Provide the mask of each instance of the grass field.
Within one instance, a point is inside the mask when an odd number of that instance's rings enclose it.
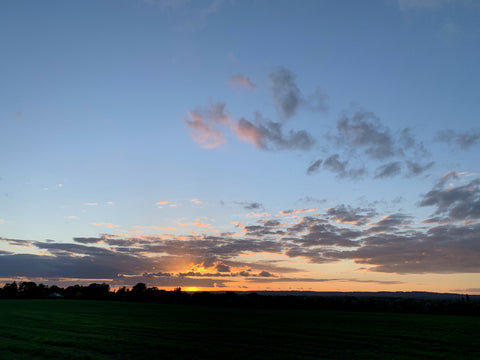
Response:
[[[466,317],[373,313],[318,311],[223,308],[139,303],[77,300],[0,300],[0,359],[235,359],[294,359],[480,359],[480,318]]]

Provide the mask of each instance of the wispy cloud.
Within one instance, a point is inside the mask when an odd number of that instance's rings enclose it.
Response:
[[[265,150],[273,150],[296,149],[307,150],[311,148],[315,142],[312,136],[307,132],[303,130],[298,131],[290,130],[285,132],[281,123],[270,121],[262,117],[260,113],[255,113],[255,123],[251,122],[243,118],[236,120],[232,119],[226,111],[224,103],[211,103],[208,108],[187,112],[191,120],[185,119],[185,124],[189,127],[191,138],[206,148],[214,148],[218,147],[226,142],[225,133],[231,132],[239,139],[246,142],[249,142],[257,148]]]
[[[254,90],[256,86],[249,78],[242,75],[243,74],[239,74],[234,76],[229,77],[227,81],[229,85],[233,88],[243,88],[252,91]]]
[[[443,130],[438,132],[435,139],[440,142],[448,143],[452,148],[465,150],[470,148],[476,145],[480,142],[480,132],[473,130],[466,132],[461,133],[451,129]]]
[[[269,78],[272,84],[271,90],[275,106],[281,119],[288,119],[294,116],[300,107],[304,107],[312,111],[319,112],[324,112],[328,110],[327,100],[328,96],[319,89],[306,98],[302,94],[296,83],[296,75],[290,70],[284,67],[280,67],[269,75]]]

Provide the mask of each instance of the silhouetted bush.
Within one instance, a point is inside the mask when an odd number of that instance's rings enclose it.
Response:
[[[473,301],[470,296],[466,295],[455,298],[441,298],[431,294],[430,298],[424,297],[417,297],[413,294],[409,296],[397,296],[374,293],[360,296],[344,295],[321,296],[312,294],[307,295],[299,294],[294,295],[288,294],[281,295],[250,293],[225,292],[221,293],[202,292],[186,293],[179,288],[169,291],[147,286],[143,283],[138,283],[130,289],[123,287],[113,292],[107,283],[93,283],[87,286],[75,285],[62,288],[55,285],[48,286],[31,282],[12,283],[5,284],[0,290],[0,298],[7,299],[39,299],[54,298],[126,301],[152,302],[170,304],[186,304],[206,306],[297,309],[322,310],[359,311],[405,313],[434,314],[467,315],[480,316],[480,299],[475,296]]]

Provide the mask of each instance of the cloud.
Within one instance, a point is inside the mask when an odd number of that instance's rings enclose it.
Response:
[[[462,221],[472,219],[480,219],[480,179],[475,179],[464,185],[452,186],[444,189],[446,181],[450,178],[458,177],[458,173],[448,172],[437,184],[432,190],[425,194],[419,204],[419,206],[435,206],[436,208],[434,215],[447,215],[451,221]]]
[[[375,167],[374,178],[378,179],[397,176],[402,173],[402,157],[409,176],[418,176],[433,166],[435,162],[422,163],[430,154],[422,143],[416,139],[411,129],[405,128],[399,131],[393,132],[381,122],[379,118],[372,112],[359,110],[350,114],[346,112],[338,119],[335,133],[326,135],[326,140],[337,146],[339,152],[331,154],[322,163],[318,160],[310,165],[306,171],[309,175],[320,170],[321,165],[326,170],[335,173],[337,178],[352,179],[358,179],[368,175],[366,160],[372,160],[383,163]],[[352,158],[354,161],[352,166]]]
[[[468,132],[460,133],[451,129],[443,130],[438,132],[435,140],[449,144],[452,148],[466,150],[479,143],[480,141],[480,132],[472,130]]]
[[[193,111],[188,111],[189,120],[185,118],[184,123],[190,128],[190,134],[194,141],[199,143],[206,148],[214,148],[223,144],[226,140],[223,134],[219,129],[222,125],[229,126],[233,122],[225,112],[225,103],[212,103],[206,108]]]
[[[103,242],[104,238],[102,237],[98,238],[92,237],[75,237],[72,239],[76,242],[78,242],[84,244],[94,244],[98,243]]]
[[[348,169],[348,161],[339,161],[339,154],[334,154],[324,160],[323,167],[329,171],[336,173],[337,178],[345,178],[356,179],[361,177],[366,174],[366,169],[364,168]]]
[[[378,167],[375,171],[375,178],[379,178],[392,177],[398,175],[401,171],[401,166],[400,162],[396,161],[383,165]]]
[[[215,267],[216,270],[221,273],[229,272],[231,271],[229,266],[222,263],[218,263]]]
[[[88,202],[83,204],[86,206],[98,206],[98,203],[96,202]]]
[[[320,168],[322,164],[322,159],[317,159],[319,160],[314,161],[308,168],[306,172],[308,176],[309,175],[310,175],[318,171],[319,171]]]
[[[248,77],[244,77],[243,75],[239,74],[234,76],[229,77],[227,81],[233,89],[234,88],[244,88],[248,90],[253,91],[254,90],[256,86]]]
[[[255,122],[253,123],[243,118],[236,120],[233,119],[227,114],[224,103],[211,103],[208,108],[187,112],[191,120],[185,119],[185,123],[189,128],[192,139],[206,148],[215,148],[226,142],[226,138],[224,132],[229,131],[234,133],[238,139],[253,144],[257,149],[270,150],[276,150],[293,149],[308,150],[314,145],[315,141],[313,137],[307,132],[303,130],[298,131],[292,130],[284,131],[282,124],[264,119],[258,112],[255,115]]]
[[[364,225],[370,221],[372,217],[376,215],[376,213],[373,209],[353,208],[350,206],[346,206],[342,204],[335,207],[327,209],[326,215],[340,223],[348,223],[354,225]]]
[[[336,139],[341,144],[352,146],[357,149],[362,149],[367,156],[373,159],[380,160],[394,156],[396,153],[394,146],[394,142],[389,130],[382,125],[379,119],[374,113],[370,112],[357,111],[351,118],[345,115],[340,118],[337,123],[337,134]]]
[[[261,115],[257,113],[256,116],[256,122],[255,124],[243,118],[239,119],[236,125],[235,130],[237,137],[241,140],[252,143],[257,149],[270,150],[280,150],[291,149],[308,150],[312,148],[315,143],[314,138],[307,132],[303,130],[298,131],[290,130],[285,135],[283,131],[283,125],[280,123],[262,119]]]
[[[240,202],[239,204],[243,206],[245,210],[259,210],[263,209],[263,205],[261,203],[255,202]]]
[[[390,231],[396,231],[399,226],[404,226],[408,225],[412,223],[412,217],[401,213],[385,216],[380,220],[375,223],[371,224],[373,226],[367,231],[375,233],[378,233]]]
[[[410,274],[433,273],[480,273],[480,264],[477,260],[480,256],[480,243],[476,240],[480,235],[480,224],[469,226],[460,226],[444,225],[431,228],[427,232],[413,231],[401,234],[381,234],[366,238],[362,247],[354,251],[338,252],[327,253],[326,255],[338,258],[347,258],[354,259],[356,263],[371,265],[370,271],[392,273]]]
[[[316,207],[312,208],[296,209],[283,210],[279,212],[282,215],[288,215],[305,213],[318,211],[320,209]]]
[[[288,119],[295,115],[298,109],[303,106],[312,111],[319,112],[324,112],[328,110],[327,97],[319,88],[306,99],[304,98],[296,83],[296,77],[293,72],[283,67],[281,67],[269,74],[269,78],[272,84],[271,90],[275,106],[278,113],[282,119]]]
[[[281,117],[288,119],[295,114],[302,101],[302,96],[295,82],[295,75],[289,70],[283,67],[273,72],[269,76],[273,87],[271,88],[272,94],[276,108]]]
[[[430,168],[436,163],[432,161],[428,163],[423,165],[417,162],[407,160],[406,162],[410,177],[411,176],[417,176],[423,173]]]

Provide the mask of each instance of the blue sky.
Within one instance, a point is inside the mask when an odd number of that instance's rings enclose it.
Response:
[[[125,0],[121,1],[43,2],[11,1],[0,4],[0,29],[2,78],[0,104],[0,278],[4,281],[31,279],[38,282],[63,284],[102,281],[118,286],[144,282],[151,286],[181,286],[193,289],[409,290],[479,292],[480,252],[479,98],[480,90],[480,3],[466,0],[302,1],[251,1]]]

